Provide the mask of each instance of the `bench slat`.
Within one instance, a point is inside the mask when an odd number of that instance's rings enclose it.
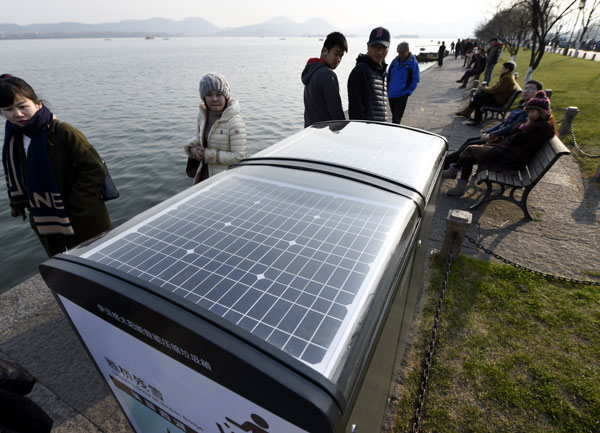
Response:
[[[532,182],[531,178],[527,169],[528,168],[525,168],[520,171],[521,178],[522,180],[522,184],[524,187],[530,185]]]
[[[544,164],[539,160],[535,160],[537,161],[533,161],[528,165],[530,170],[531,175],[534,181],[538,180],[538,179],[544,172],[548,164]]]
[[[547,155],[545,151],[540,151],[532,158],[529,164],[535,163],[540,164],[543,166],[550,164],[553,158],[553,156],[551,156]]]
[[[522,91],[518,84],[516,88],[513,92],[509,98],[506,103],[501,106],[485,106],[481,107],[481,112],[489,112],[503,114],[501,115],[505,116],[521,93]]]
[[[523,185],[522,181],[521,180],[518,175],[519,174],[517,174],[510,176],[507,180],[507,185],[514,187],[522,187]]]
[[[556,157],[557,156],[555,150],[551,147],[553,146],[543,146],[541,150],[548,159],[550,161]]]

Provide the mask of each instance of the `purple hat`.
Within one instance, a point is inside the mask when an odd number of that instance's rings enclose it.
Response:
[[[535,109],[539,110],[542,116],[549,118],[551,114],[550,109],[550,101],[546,95],[544,91],[541,90],[536,92],[535,96],[529,100],[526,104],[524,108],[527,112],[527,110]]]
[[[389,47],[390,43],[390,32],[385,28],[381,27],[377,27],[371,31],[368,43],[369,47],[379,43],[385,45],[383,46]]]

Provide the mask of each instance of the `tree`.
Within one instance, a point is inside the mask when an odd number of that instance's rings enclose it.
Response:
[[[511,60],[515,60],[522,42],[523,42],[530,32],[529,25],[529,15],[527,10],[521,5],[517,5],[512,7],[498,11],[490,20],[479,25],[475,31],[475,36],[479,39],[484,40],[488,40],[495,37],[505,45],[511,56]]]
[[[584,0],[583,3],[584,7],[582,9],[583,14],[582,23],[583,25],[582,30],[579,36],[579,43],[581,44],[584,40],[584,38],[589,29],[592,22],[596,20],[600,14],[598,10],[600,5],[600,0],[593,0],[591,7],[587,8],[585,6],[589,5],[589,0],[587,2]],[[586,8],[588,12],[586,19]]]
[[[552,28],[568,14],[573,11],[573,6],[580,0],[569,0],[562,2],[559,0],[517,0],[514,6],[521,5],[528,11],[530,18],[531,40],[532,38],[529,67],[524,81],[529,81],[534,71],[538,66],[544,54],[548,35]]]

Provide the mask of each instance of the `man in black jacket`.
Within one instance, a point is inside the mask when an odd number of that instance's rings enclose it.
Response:
[[[387,65],[384,61],[390,45],[390,32],[381,26],[372,30],[367,45],[367,54],[359,54],[354,67],[348,79],[349,119],[387,121],[387,94],[385,80]]]
[[[486,68],[484,76],[484,80],[488,85],[490,82],[493,70],[499,58],[500,52],[499,46],[497,38],[492,38],[490,41],[490,47],[488,50],[487,57]]]
[[[340,63],[344,54],[348,49],[347,41],[343,34],[338,32],[332,32],[327,37],[323,45],[320,58],[313,58],[309,59],[302,73],[301,79],[305,86],[304,91],[304,126],[307,127],[319,121],[336,120],[344,120],[345,118],[340,97],[338,80],[334,70]]]

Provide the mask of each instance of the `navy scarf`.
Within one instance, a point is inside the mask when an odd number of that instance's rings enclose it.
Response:
[[[3,162],[9,197],[11,205],[21,206],[28,205],[31,214],[39,235],[73,235],[74,233],[55,179],[47,147],[48,137],[48,129],[53,119],[53,114],[43,105],[28,122],[23,128],[6,121],[3,151]],[[32,139],[26,157],[27,175],[25,179],[21,169],[21,152],[15,145],[15,134],[22,134]]]

